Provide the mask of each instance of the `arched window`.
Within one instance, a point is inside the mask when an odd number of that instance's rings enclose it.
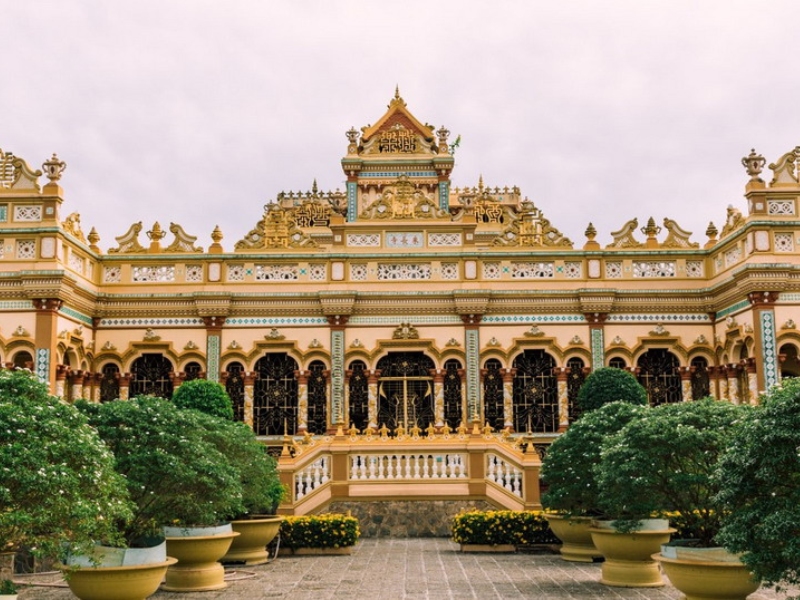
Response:
[[[33,357],[28,351],[22,350],[16,353],[13,358],[13,364],[15,368],[24,368],[33,369]]]
[[[244,366],[238,362],[231,362],[226,367],[227,376],[225,380],[225,385],[226,391],[231,401],[234,414],[234,420],[244,422]]]
[[[796,377],[800,377],[800,361],[798,357],[798,348],[793,344],[785,344],[780,347],[779,352],[781,360],[780,364],[781,372],[781,378]]]
[[[638,381],[646,389],[650,404],[654,406],[662,404],[682,401],[682,386],[679,371],[678,359],[672,353],[662,349],[652,349],[641,356],[636,363],[639,368]]]
[[[349,390],[348,405],[349,424],[362,431],[368,426],[368,380],[365,373],[366,369],[366,365],[361,361],[353,361],[350,365]]]
[[[295,373],[298,367],[296,361],[285,353],[271,353],[264,356],[257,361],[255,368],[258,378],[255,383],[254,390],[254,430],[257,435],[281,435],[286,431],[290,434],[295,434],[297,429],[297,417],[298,391]]]
[[[435,422],[433,406],[433,379],[430,373],[434,366],[433,360],[421,352],[390,352],[379,360],[376,367],[380,372],[378,399],[378,426],[386,425],[390,429],[396,429],[400,424],[408,430],[415,425],[423,429]]]
[[[184,371],[185,374],[184,381],[189,381],[200,378],[202,371],[202,366],[197,362],[190,362],[185,366]]]
[[[444,367],[445,371],[443,385],[444,407],[444,420],[451,429],[456,429],[462,421],[467,421],[463,414],[462,407],[462,385],[461,376],[459,373],[462,367],[460,362],[454,359],[446,361]]]
[[[119,366],[113,363],[106,363],[102,368],[101,372],[100,391],[100,402],[107,402],[115,400],[119,398],[119,377],[120,371]]]
[[[504,427],[504,411],[503,384],[500,361],[495,359],[489,359],[484,363],[483,387],[484,419],[496,430],[502,430]],[[473,415],[466,415],[469,420],[473,419]]]
[[[324,363],[320,361],[314,361],[309,366],[310,373],[307,384],[308,404],[307,430],[313,434],[325,434],[327,430],[327,378],[325,374],[326,368]]]
[[[580,410],[577,403],[577,399],[578,393],[584,382],[586,377],[584,370],[585,368],[583,360],[579,358],[570,358],[567,363],[568,373],[567,386],[569,414],[568,418],[570,423],[576,420],[580,415]]]
[[[614,357],[609,360],[608,366],[613,368],[624,369],[628,366],[627,365],[624,359],[620,357]]]
[[[697,400],[710,396],[710,381],[708,367],[708,363],[706,359],[702,357],[697,357],[692,360],[690,364],[692,368],[691,377],[692,399]]]
[[[554,373],[555,359],[542,350],[527,350],[515,358],[512,366],[516,370],[513,382],[513,426],[515,431],[556,432],[559,426],[557,378]]]
[[[131,368],[131,378],[128,397],[132,398],[139,395],[151,395],[167,399],[172,397],[173,389],[171,374],[174,370],[171,362],[159,353],[145,353],[134,361]]]

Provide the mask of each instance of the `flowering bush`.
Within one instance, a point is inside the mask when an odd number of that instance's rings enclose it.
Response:
[[[202,379],[194,379],[184,383],[173,393],[172,400],[174,404],[180,408],[194,409],[227,420],[233,420],[234,415],[231,401],[224,387],[219,383]]]
[[[603,367],[594,371],[588,376],[578,392],[577,403],[582,412],[594,410],[608,403],[616,401],[622,401],[638,405],[644,405],[648,404],[647,392],[639,383],[634,375],[627,371],[612,367]]]
[[[302,548],[337,548],[355,545],[360,535],[359,522],[355,517],[338,514],[323,514],[319,515],[297,516],[286,516],[281,524],[280,535],[281,544],[291,549]]]
[[[124,479],[114,471],[114,457],[83,415],[74,408],[49,395],[47,387],[27,370],[0,371],[0,551],[16,550],[19,546],[27,546],[40,555],[57,556],[67,544],[76,552],[88,550],[96,540],[111,544],[121,544],[118,527],[132,516]]]
[[[496,545],[509,544],[517,546],[548,543],[558,543],[558,540],[551,531],[541,511],[522,511],[500,510],[498,511],[478,511],[462,512],[454,517],[452,527],[452,540],[457,543],[462,544]]]

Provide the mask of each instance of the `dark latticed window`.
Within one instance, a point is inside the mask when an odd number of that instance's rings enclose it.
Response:
[[[147,353],[134,361],[131,368],[131,378],[129,388],[129,397],[132,398],[139,395],[150,395],[168,399],[172,397],[173,389],[171,374],[173,370],[173,364],[161,354]]]
[[[798,348],[792,344],[785,344],[778,349],[781,357],[780,367],[781,369],[781,378],[794,377],[800,377],[800,361],[798,355]]]
[[[679,371],[678,359],[670,352],[660,349],[652,349],[641,356],[637,362],[639,368],[638,381],[646,389],[650,404],[654,406],[682,401],[682,386]]]
[[[568,370],[567,381],[567,386],[569,414],[568,418],[570,423],[574,422],[580,415],[580,409],[577,403],[577,399],[579,391],[585,380],[586,376],[584,372],[584,362],[579,358],[572,358],[567,363]]]
[[[225,384],[226,391],[231,401],[234,413],[234,420],[244,422],[244,368],[242,364],[237,362],[231,362],[226,367],[227,378]]]
[[[608,366],[611,367],[621,369],[625,369],[627,365],[626,364],[625,360],[619,357],[614,357],[609,360]]]
[[[501,371],[501,362],[495,359],[488,359],[484,365],[485,371],[483,378],[483,389],[484,411],[485,420],[496,430],[504,429],[503,383]],[[473,415],[467,415],[468,420],[472,420]]]
[[[100,383],[100,402],[106,402],[115,400],[119,398],[119,376],[120,370],[117,364],[112,363],[108,363],[103,366],[101,371],[102,377]]]
[[[706,359],[698,356],[691,361],[691,366],[693,369],[691,375],[691,381],[692,397],[695,401],[710,395],[710,381],[708,369],[708,363]]]
[[[445,372],[443,385],[444,407],[444,419],[448,426],[454,429],[458,427],[462,420],[467,421],[463,416],[462,409],[462,383],[459,371],[462,365],[456,360],[451,359],[445,362]]]
[[[14,355],[13,359],[13,363],[14,367],[22,369],[26,368],[33,369],[33,357],[29,352],[25,351],[19,351]]]
[[[430,372],[434,367],[432,359],[419,352],[391,352],[378,361],[376,368],[381,371],[379,386],[378,421],[379,426],[385,425],[390,429],[395,429],[401,424],[408,430],[415,425],[423,429],[435,421],[433,406],[432,379]]]
[[[354,361],[350,366],[351,375],[349,381],[349,423],[355,427],[362,431],[368,426],[368,380],[365,374],[366,366],[362,361]]]
[[[186,365],[184,369],[185,376],[183,381],[189,381],[200,378],[200,375],[202,371],[202,368],[200,364],[196,362],[191,362]]]
[[[556,360],[542,350],[527,350],[515,358],[513,365],[516,370],[513,382],[513,426],[516,431],[551,432],[557,431],[559,422],[558,409],[558,396],[557,379],[553,372]]]
[[[295,434],[297,427],[297,382],[295,376],[297,365],[296,361],[284,353],[274,353],[266,355],[256,362],[255,369],[258,377],[254,386],[254,429],[257,435],[281,435],[286,431],[290,434]]]
[[[326,434],[327,426],[327,379],[325,375],[325,365],[320,361],[313,361],[309,367],[310,373],[307,384],[308,398],[308,407],[307,430],[313,434]]]

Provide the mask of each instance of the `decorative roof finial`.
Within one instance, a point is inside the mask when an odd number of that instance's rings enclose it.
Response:
[[[60,178],[67,165],[64,161],[59,160],[56,153],[53,153],[52,157],[50,160],[43,163],[42,167],[51,184],[57,182]]]
[[[395,100],[399,100],[400,99],[399,90],[399,84],[396,85],[395,96]]]
[[[751,153],[747,156],[742,158],[741,162],[750,178],[750,182],[756,182],[763,183],[763,180],[759,176],[765,166],[766,160],[760,154],[756,154],[755,149],[751,149]]]

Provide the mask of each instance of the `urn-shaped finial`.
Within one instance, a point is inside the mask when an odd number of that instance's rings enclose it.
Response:
[[[66,163],[58,158],[56,153],[53,153],[51,159],[43,163],[42,167],[45,174],[52,183],[57,182],[66,168]]]
[[[750,181],[763,183],[763,180],[759,176],[765,166],[766,160],[760,154],[756,154],[755,149],[752,149],[749,155],[741,159],[741,163],[745,168],[747,173],[750,177]]]

